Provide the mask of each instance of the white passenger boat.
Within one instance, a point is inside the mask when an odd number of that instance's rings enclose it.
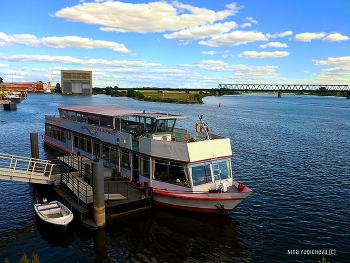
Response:
[[[65,231],[73,220],[73,213],[65,206],[61,203],[57,201],[51,201],[53,202],[45,203],[42,204],[38,203],[34,204],[34,209],[39,218],[49,227],[56,230],[61,231]]]
[[[3,97],[7,100],[18,103],[22,102],[25,98],[23,94],[20,92],[11,92],[9,93],[8,93]]]
[[[123,178],[138,186],[149,185],[153,191],[153,203],[172,208],[195,212],[225,214],[230,211],[248,196],[253,191],[238,182],[233,181],[231,162],[232,152],[230,139],[210,133],[207,125],[200,115],[195,128],[191,134],[185,129],[176,126],[185,117],[166,113],[149,112],[115,108],[88,106],[76,106],[74,107],[60,107],[58,116],[45,116],[45,134],[43,138],[44,145],[50,146],[57,150],[74,155],[80,154],[92,159],[97,158]]]

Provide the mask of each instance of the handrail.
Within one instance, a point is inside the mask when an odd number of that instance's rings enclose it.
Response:
[[[41,183],[50,184],[53,182],[52,173],[55,164],[48,160],[39,159],[13,155],[9,154],[0,153],[0,171],[1,179],[9,180],[24,181],[32,182],[34,178],[36,183]]]

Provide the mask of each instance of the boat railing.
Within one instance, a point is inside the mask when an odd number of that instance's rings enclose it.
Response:
[[[62,162],[61,167],[62,167],[61,174],[61,181],[64,189],[67,190],[73,194],[77,199],[78,204],[82,202],[86,205],[92,203],[93,201],[93,192],[92,188],[81,176],[79,171],[75,172],[72,172],[70,167]]]
[[[106,201],[112,200],[116,199],[114,197],[116,194],[120,196],[122,200],[123,199],[129,199],[129,189],[131,186],[126,182],[122,180],[109,180],[105,182],[105,197]]]

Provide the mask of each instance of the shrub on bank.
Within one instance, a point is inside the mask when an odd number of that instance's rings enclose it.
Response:
[[[19,263],[40,263],[39,256],[35,253],[33,252],[31,257],[31,261],[30,258],[29,260],[26,253],[23,254],[21,260],[20,258]],[[10,263],[10,261],[7,257],[4,261],[4,263]]]

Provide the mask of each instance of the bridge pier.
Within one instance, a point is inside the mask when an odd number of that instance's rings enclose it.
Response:
[[[282,96],[282,91],[278,91],[278,98],[281,98]]]
[[[346,98],[349,99],[350,99],[350,91],[347,91],[346,94]]]

